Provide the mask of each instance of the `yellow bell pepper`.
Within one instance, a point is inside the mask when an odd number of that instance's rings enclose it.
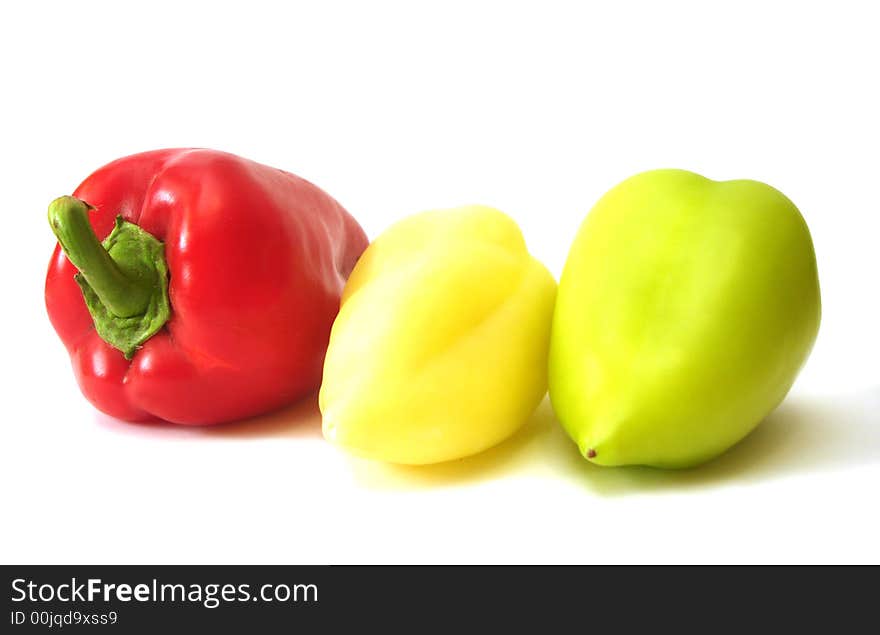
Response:
[[[545,267],[528,253],[522,234],[513,220],[498,210],[481,206],[469,206],[450,210],[424,212],[397,223],[376,239],[362,255],[343,292],[341,308],[332,330],[319,399],[325,437],[357,455],[402,464],[428,464],[460,458],[483,451],[512,435],[530,416],[546,393],[549,337],[557,284]]]

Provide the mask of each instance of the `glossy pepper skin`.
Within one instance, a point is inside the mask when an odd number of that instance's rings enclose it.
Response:
[[[684,170],[656,170],[631,177],[608,192],[589,213],[573,243],[560,282],[551,338],[549,390],[555,412],[585,458],[601,466],[642,465],[664,468],[689,468],[715,457],[746,436],[783,400],[812,349],[820,325],[821,303],[816,259],[809,230],[797,207],[777,189],[751,179],[718,182]]]
[[[519,228],[508,216],[490,207],[472,206],[457,209],[427,212],[410,217],[389,228],[368,247],[349,279],[331,336],[319,399],[325,437],[357,455],[400,464],[425,464],[457,459],[487,449],[512,435],[529,417],[546,393],[548,346],[556,283],[546,268],[529,254]]]
[[[120,158],[93,173],[69,196],[50,205],[50,221],[59,237],[75,233],[83,250],[94,250],[83,230],[75,228],[77,199],[89,204],[88,221],[99,239],[105,238],[117,224],[142,230],[163,243],[170,317],[156,333],[127,351],[131,359],[100,336],[75,276],[78,272],[59,244],[51,258],[44,295],[50,320],[68,350],[80,389],[97,409],[129,422],[159,419],[182,424],[210,424],[243,418],[278,408],[318,388],[329,334],[346,278],[369,241],[357,223],[334,199],[312,184],[292,174],[229,154],[205,149],[167,149]],[[127,291],[115,293],[119,301],[132,297]],[[155,280],[150,292],[160,294]]]

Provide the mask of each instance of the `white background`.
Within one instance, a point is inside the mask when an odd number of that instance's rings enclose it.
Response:
[[[880,249],[879,22],[872,2],[608,2],[592,7],[580,2],[445,2],[434,3],[111,3],[3,3],[0,13],[0,180],[3,194],[2,427],[0,561],[8,563],[679,562],[880,562]],[[394,468],[352,459],[323,441],[314,401],[256,421],[213,429],[129,425],[96,413],[78,392],[63,348],[46,319],[41,286],[54,241],[45,219],[46,205],[107,161],[133,152],[169,146],[213,146],[299,173],[338,197],[374,237],[393,221],[423,209],[481,202],[503,209],[519,222],[531,249],[558,277],[571,239],[584,215],[603,192],[632,173],[656,167],[683,167],[717,179],[754,178],[774,184],[798,204],[813,232],[822,281],[824,321],[813,355],[785,404],[751,437],[716,462],[687,472],[600,468],[585,463],[558,427],[546,402],[520,435],[482,456],[433,468]]]

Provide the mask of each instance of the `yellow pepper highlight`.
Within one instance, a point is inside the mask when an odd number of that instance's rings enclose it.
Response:
[[[506,439],[525,423],[546,393],[549,338],[557,284],[546,268],[529,254],[517,223],[500,211],[484,206],[468,206],[455,209],[425,212],[400,221],[375,240],[363,254],[344,289],[341,308],[332,330],[319,399],[325,438],[358,455],[400,464],[429,464],[476,454]]]

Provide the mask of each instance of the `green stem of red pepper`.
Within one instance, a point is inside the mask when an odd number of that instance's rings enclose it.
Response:
[[[151,293],[152,282],[136,275],[126,275],[97,238],[91,226],[88,213],[92,207],[85,202],[70,196],[62,196],[49,205],[49,220],[51,227],[69,260],[76,267],[110,312],[119,317],[129,317],[142,313],[147,307]]]
[[[81,289],[99,335],[110,344],[119,349],[130,359],[138,347],[161,328],[171,315],[168,297],[168,276],[163,244],[141,228],[117,216],[115,228],[103,243],[98,240],[89,221],[90,204],[70,196],[63,196],[50,203],[48,214],[50,225],[67,257],[79,271],[75,278]]]

